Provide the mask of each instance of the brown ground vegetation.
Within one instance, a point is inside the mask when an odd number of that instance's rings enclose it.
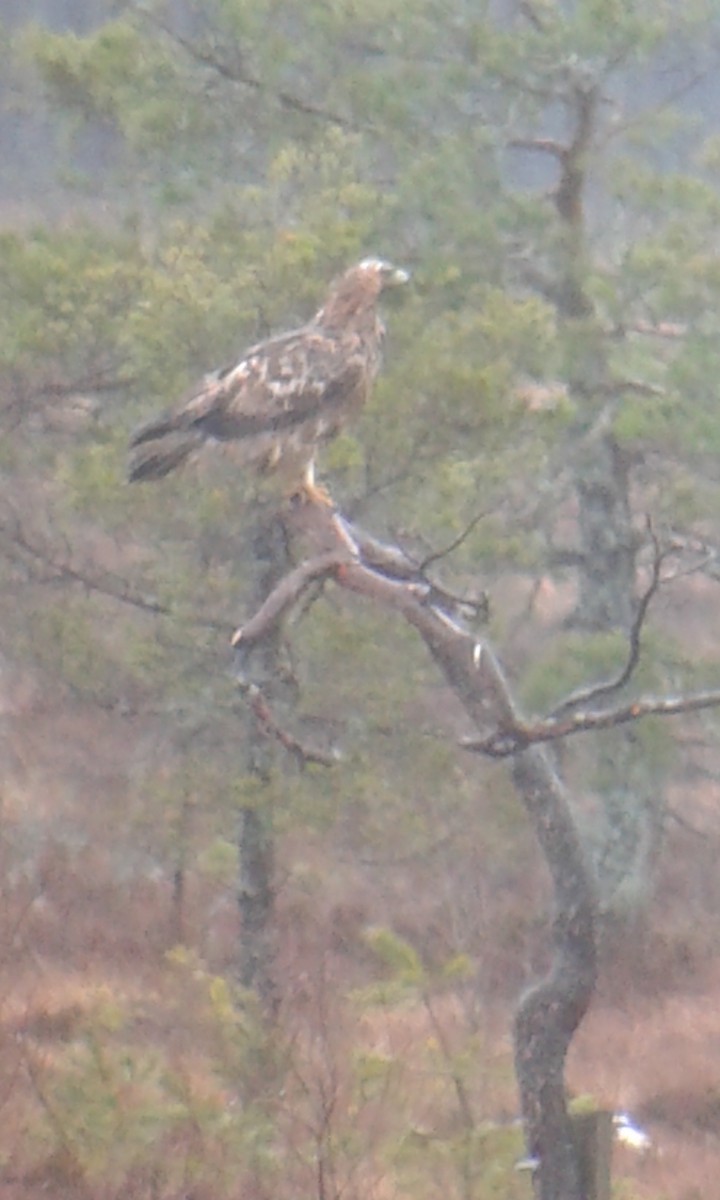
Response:
[[[4,702],[3,901],[0,922],[0,1198],[97,1197],[261,1196],[260,1173],[232,1184],[232,1153],[220,1132],[223,1114],[242,1101],[217,1064],[236,1051],[212,980],[232,972],[238,930],[232,887],[194,869],[188,872],[179,918],[173,881],[149,837],[143,840],[143,800],[129,784],[130,768],[148,731],[125,718],[89,709],[26,678],[15,677]],[[395,1199],[425,1194],[416,1177],[418,1145],[426,1153],[425,1180],[451,1191],[450,1165],[435,1148],[457,1147],[467,1133],[453,1073],[457,1063],[480,1138],[491,1128],[510,1129],[506,1158],[518,1152],[510,1031],[514,999],[544,963],[545,882],[533,845],[515,823],[506,836],[483,828],[494,798],[480,797],[474,830],[463,829],[464,858],[454,846],[386,869],[382,860],[358,862],[343,823],[303,839],[288,831],[281,842],[279,911],[283,1038],[291,1056],[270,1067],[266,1047],[254,1082],[285,1141],[288,1163],[278,1196],[307,1193]],[[614,1169],[632,1197],[692,1200],[713,1196],[720,1170],[720,944],[715,925],[720,886],[715,860],[720,836],[716,755],[710,746],[697,755],[692,779],[679,771],[670,791],[672,815],[654,897],[641,918],[606,931],[602,986],[569,1056],[571,1090],[633,1114],[654,1140],[644,1156],[618,1147]],[[55,1075],[76,1067],[79,1054],[96,1054],[99,1073],[120,1070],[113,1054],[137,1056],[122,1099],[131,1115],[171,1083],[196,1116],[167,1123],[157,1145],[180,1164],[207,1157],[207,1169],[188,1181],[153,1178],[146,1156],[124,1162],[121,1146],[104,1174],[97,1162],[79,1162],[59,1131]],[[385,1005],[343,998],[386,977],[366,941],[368,928],[389,925],[438,970],[463,942],[477,973],[461,985],[393,999]],[[190,951],[180,963],[170,954],[180,928]],[[501,1195],[523,1197],[526,1183],[510,1178]],[[405,1150],[388,1166],[387,1142],[391,1134]],[[703,587],[692,581],[684,599],[705,602]],[[677,614],[669,603],[662,617],[675,627]],[[129,1144],[140,1137],[128,1114]]]

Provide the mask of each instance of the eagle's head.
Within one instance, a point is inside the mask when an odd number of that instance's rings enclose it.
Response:
[[[356,268],[351,268],[351,272],[354,271],[374,280],[378,288],[378,293],[386,288],[399,286],[408,282],[410,277],[408,272],[383,259],[372,257],[368,257],[360,262]]]
[[[408,282],[410,277],[408,272],[384,260],[377,258],[366,258],[348,270],[331,285],[325,304],[315,319],[326,327],[340,327],[372,315],[378,298],[385,289],[392,288]]]

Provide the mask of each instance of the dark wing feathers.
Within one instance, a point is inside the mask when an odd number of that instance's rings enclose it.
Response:
[[[351,398],[364,381],[365,363],[354,342],[301,330],[252,348],[237,365],[206,376],[177,409],[166,412],[136,430],[130,442],[134,447],[181,430],[220,440],[249,438],[265,433],[286,431],[324,411],[332,419],[334,409],[341,415],[344,399]]]
[[[328,331],[313,324],[254,346],[238,364],[207,375],[176,409],[166,412],[139,428],[130,440],[129,480],[159,479],[193,456],[207,440],[237,441],[244,461],[249,464],[281,461],[285,445],[292,461],[300,446],[306,445],[310,459],[313,445],[337,435],[345,419],[363,405],[378,364],[379,337],[370,345],[355,330]]]
[[[339,432],[345,420],[363,406],[378,368],[383,331],[375,306],[384,287],[407,280],[406,274],[377,259],[366,259],[340,276],[330,287],[325,303],[312,320],[301,329],[258,343],[235,365],[206,376],[179,407],[160,416],[138,429],[131,440],[130,479],[159,478],[193,455],[205,440],[236,441],[234,461],[265,471],[276,470],[309,482],[315,446]]]

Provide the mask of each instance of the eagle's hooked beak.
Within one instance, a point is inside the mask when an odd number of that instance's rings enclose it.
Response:
[[[409,272],[401,268],[394,268],[389,276],[387,283],[388,286],[398,286],[408,283],[411,277]]]
[[[371,257],[363,260],[359,265],[360,269],[369,270],[378,275],[382,288],[392,287],[406,284],[410,278],[410,273],[383,259]]]

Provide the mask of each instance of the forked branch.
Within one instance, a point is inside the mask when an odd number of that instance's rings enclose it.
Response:
[[[556,718],[582,705],[587,706],[601,698],[618,691],[629,682],[640,660],[641,644],[641,636],[651,601],[660,587],[662,563],[674,549],[662,549],[649,517],[645,523],[653,552],[650,579],[648,585],[638,601],[628,640],[628,654],[625,663],[616,676],[608,680],[578,689],[566,697],[550,714],[550,718]]]
[[[543,1196],[561,1200],[577,1200],[581,1190],[565,1100],[564,1061],[570,1041],[591,1000],[596,978],[595,904],[592,883],[564,787],[541,747],[516,747],[512,759],[513,777],[541,845],[553,881],[556,913],[553,931],[554,956],[549,973],[525,994],[516,1014],[516,1065],[529,1152],[539,1160]],[[340,587],[366,597],[401,614],[415,628],[471,720],[484,738],[508,736],[523,726],[505,677],[491,648],[463,628],[456,606],[414,571],[402,551],[365,537],[328,510],[307,504],[288,515],[294,533],[312,547],[312,556],[277,585],[255,616],[236,634],[235,643],[240,649],[255,639],[275,636],[280,623],[308,581],[325,573]]]
[[[564,786],[540,744],[576,733],[617,726],[651,715],[672,715],[720,705],[720,689],[683,696],[644,697],[600,711],[588,707],[629,682],[639,659],[641,633],[651,599],[660,585],[663,554],[651,530],[653,553],[651,579],[639,602],[624,667],[614,679],[574,692],[553,715],[529,722],[518,711],[503,671],[489,642],[477,638],[462,625],[462,610],[448,592],[424,579],[418,567],[400,550],[364,535],[328,509],[306,504],[288,515],[289,532],[303,539],[311,555],[275,587],[258,611],[235,635],[235,644],[241,651],[272,635],[311,582],[323,578],[397,612],[415,628],[477,731],[463,746],[491,758],[509,757],[515,786],[523,802],[550,871],[554,891],[553,958],[549,972],[523,995],[515,1019],[515,1054],[528,1152],[539,1164],[534,1183],[540,1200],[576,1200],[581,1193],[576,1157],[565,1100],[564,1065],[569,1044],[590,1003],[596,980],[596,905],[593,884]]]

